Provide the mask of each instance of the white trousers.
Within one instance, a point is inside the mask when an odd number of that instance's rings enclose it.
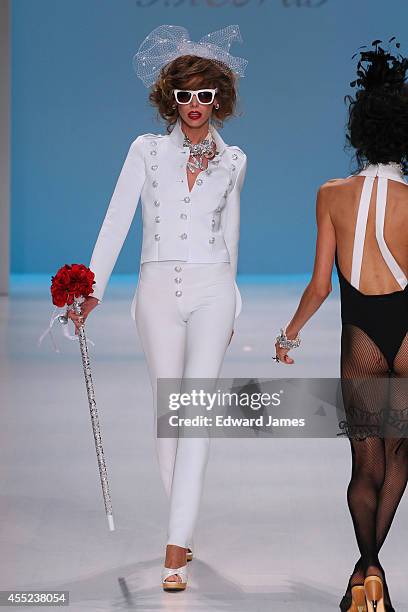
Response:
[[[170,502],[170,510],[167,543],[187,548],[190,544],[197,519],[209,449],[209,438],[162,438],[157,436],[157,378],[218,378],[234,324],[236,298],[234,281],[229,263],[188,263],[180,261],[143,262],[140,273],[135,304],[135,320],[147,362],[154,397],[154,427],[159,465],[164,486]]]

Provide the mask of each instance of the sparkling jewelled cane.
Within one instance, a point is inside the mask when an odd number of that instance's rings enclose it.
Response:
[[[57,319],[62,325],[63,333],[66,338],[79,341],[88,400],[102,490],[106,514],[110,531],[115,530],[107,472],[102,443],[101,431],[96,403],[84,323],[81,318],[79,322],[78,335],[72,337],[67,330],[69,318],[68,313],[72,310],[78,315],[82,314],[81,304],[93,293],[94,273],[88,268],[82,264],[64,264],[52,278],[51,290],[52,300],[55,306],[48,328],[43,332],[38,340],[38,346],[48,333],[53,341],[55,351],[59,351],[52,334],[52,328]],[[55,314],[58,308],[65,308],[64,312]],[[88,338],[89,343],[94,343]]]
[[[113,515],[112,505],[106,466],[102,442],[101,431],[96,403],[89,356],[84,324],[83,322],[79,324],[78,335],[88,400],[89,407],[98,465],[103,496],[109,529],[112,531],[115,529]],[[81,303],[79,299],[75,299],[71,307],[77,315],[81,315]]]

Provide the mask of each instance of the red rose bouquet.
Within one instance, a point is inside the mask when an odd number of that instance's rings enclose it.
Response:
[[[59,307],[73,304],[75,298],[84,297],[88,297],[93,291],[92,285],[95,283],[94,278],[94,273],[83,264],[74,264],[70,265],[66,264],[59,269],[55,276],[52,276],[51,292],[53,304]]]
[[[52,328],[56,320],[63,324],[62,327],[63,335],[70,340],[77,340],[78,336],[70,334],[68,330],[68,311],[72,309],[79,315],[81,311],[80,304],[93,293],[92,285],[95,284],[94,274],[89,268],[82,264],[74,264],[66,264],[59,269],[55,275],[50,278],[52,280],[50,289],[53,303],[55,307],[48,326],[41,335],[38,341],[38,345],[41,344],[45,336],[49,333],[56,352],[60,352],[52,333]],[[64,308],[65,310],[63,314],[57,309]],[[88,338],[88,342],[92,345],[94,344],[92,340]]]

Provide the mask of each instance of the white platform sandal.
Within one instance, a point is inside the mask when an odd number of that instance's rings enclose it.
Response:
[[[168,591],[181,590],[185,590],[187,585],[187,563],[186,565],[178,568],[169,568],[163,567],[162,572],[162,585],[164,590]],[[168,581],[167,579],[168,577],[178,575],[181,579],[181,581]]]
[[[186,558],[187,556],[187,562],[189,562],[193,560],[193,554],[194,542],[192,537],[190,541],[190,545],[187,549]]]

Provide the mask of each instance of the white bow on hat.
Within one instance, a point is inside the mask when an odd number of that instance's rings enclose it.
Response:
[[[243,76],[248,61],[243,58],[232,56],[229,52],[232,41],[242,41],[239,25],[231,25],[208,34],[196,42],[192,41],[186,28],[181,26],[161,25],[153,30],[143,41],[133,59],[133,65],[138,76],[147,87],[153,85],[157,79],[161,69],[170,62],[183,55],[194,55],[215,60],[228,67],[239,76]]]

